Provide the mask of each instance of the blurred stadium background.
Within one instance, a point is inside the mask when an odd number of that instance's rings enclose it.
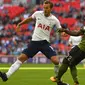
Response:
[[[27,45],[29,42],[31,38],[35,24],[35,22],[32,22],[28,24],[22,25],[21,28],[20,32],[16,33],[16,26],[19,22],[28,17],[35,11],[38,10],[42,10],[42,6],[41,3],[45,0],[0,0],[0,64],[0,70],[7,71],[10,65],[16,60],[16,56],[18,56]],[[55,85],[55,83],[53,83],[49,80],[50,76],[54,75],[53,68],[53,64],[40,52],[32,59],[28,59],[30,60],[26,61],[26,64],[22,65],[21,70],[19,71],[13,76],[5,83],[1,82],[1,80],[0,79],[0,84],[3,85],[19,85],[17,84],[26,85],[30,85],[28,84],[35,85],[43,85],[43,81],[44,83],[44,85]],[[52,13],[60,20],[62,27],[67,28],[70,30],[79,29],[77,30],[81,29],[81,27],[85,25],[85,0],[50,0],[54,3],[54,7]],[[56,29],[55,26],[53,31],[52,29],[51,38],[50,37],[52,46],[55,50],[60,58],[60,61],[62,61],[62,58],[66,55],[67,55],[71,47],[68,46],[68,43],[69,35],[61,36],[63,35],[57,34],[55,33]],[[79,71],[78,72],[81,85],[83,85],[85,84],[84,80],[85,80],[83,73],[84,75],[84,68],[81,68],[82,64],[78,66]],[[72,83],[73,85],[71,76],[68,71],[64,77],[64,80],[68,82],[72,85]],[[27,64],[30,63],[32,64]],[[27,75],[28,73],[28,77]],[[37,64],[38,63],[40,64]]]

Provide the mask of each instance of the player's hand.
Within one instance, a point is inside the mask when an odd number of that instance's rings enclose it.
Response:
[[[19,32],[20,30],[20,24],[18,24],[16,28],[16,32]]]
[[[66,29],[62,28],[61,29],[60,28],[58,32],[65,32]]]
[[[63,33],[62,31],[61,36],[66,37],[69,35],[64,32]]]

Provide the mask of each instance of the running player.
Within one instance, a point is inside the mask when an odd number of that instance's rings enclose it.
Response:
[[[36,22],[34,32],[32,36],[32,39],[30,43],[29,43],[27,48],[22,51],[22,52],[18,57],[15,63],[13,64],[12,65],[9,69],[8,72],[4,73],[5,72],[0,72],[0,77],[1,77],[3,81],[7,81],[10,76],[16,71],[19,69],[22,64],[23,63],[28,59],[31,57],[31,58],[37,53],[40,51],[49,59],[55,64],[55,67],[57,71],[58,69],[59,60],[58,58],[55,51],[53,49],[50,44],[50,33],[54,25],[55,25],[57,29],[62,29],[59,21],[55,16],[51,14],[52,9],[53,7],[53,3],[49,1],[45,1],[43,4],[43,11],[37,11],[32,14],[33,15],[28,18],[24,20],[17,25],[17,30],[19,30],[20,26],[24,24],[28,23],[34,20],[36,20]]]

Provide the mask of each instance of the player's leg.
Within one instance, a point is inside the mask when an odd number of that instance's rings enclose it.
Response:
[[[77,69],[76,66],[72,66],[71,68],[70,66],[70,70],[74,83],[74,85],[79,85],[77,73]]]
[[[1,77],[3,81],[7,81],[10,76],[17,70],[18,70],[21,65],[24,61],[28,59],[28,58],[25,54],[21,54],[18,58],[14,64],[12,64],[7,73],[1,72],[0,73],[0,77]]]
[[[58,64],[59,60],[57,56],[52,56],[50,60],[51,60],[54,65],[54,68],[55,76],[50,77],[50,80],[51,78],[53,82],[56,82],[56,76],[58,75],[59,67],[59,62]]]
[[[30,44],[28,47],[29,48],[24,49],[22,53],[17,59],[14,64],[12,64],[7,73],[0,72],[0,77],[1,77],[3,81],[7,81],[10,76],[15,72],[18,70],[22,63],[24,63],[24,61],[26,61],[29,57],[33,57],[38,51],[39,50],[35,47],[33,46],[37,46],[31,43]],[[28,49],[29,49],[29,50],[28,51]]]
[[[80,63],[85,57],[85,52],[81,50],[78,46],[75,46],[69,53],[70,57],[69,55],[67,58],[69,62],[69,65],[72,66],[74,66]]]
[[[57,55],[53,48],[52,48],[48,42],[47,41],[46,45],[43,45],[41,52],[45,55],[46,55],[47,58],[50,59],[55,66],[54,65],[54,70],[56,74],[57,75],[59,67],[59,58],[55,55]]]
[[[76,63],[75,63],[77,58],[73,57],[72,62],[70,62],[70,66],[69,64],[71,74],[74,82],[74,85],[79,85],[78,77],[77,72]],[[71,60],[70,59],[70,61],[71,61]],[[78,62],[77,61],[77,63],[78,63]],[[72,65],[72,63],[73,63],[73,64]]]
[[[57,78],[57,81],[61,81],[61,78],[65,72],[66,72],[68,67],[71,60],[74,60],[74,57],[73,56],[69,56],[66,58],[64,58],[63,62],[59,70]],[[74,52],[77,51],[77,49],[75,48],[71,50],[70,54],[76,53]]]
[[[68,70],[69,64],[67,58],[64,58],[62,63],[59,69],[58,75],[57,78],[58,80],[62,80],[61,79],[64,73]]]
[[[78,48],[80,47],[75,46],[77,47],[75,47],[70,51],[70,55],[72,55],[67,57],[67,58],[69,62],[69,65],[71,72],[72,77],[74,81],[74,85],[79,85],[77,74],[77,72],[76,65],[80,63],[82,59],[83,61],[85,54],[85,52],[82,51]]]
[[[51,60],[54,65],[54,71],[56,76],[57,76],[59,68],[59,60],[58,56],[52,56],[50,60]]]
[[[56,55],[56,53],[50,45],[45,45],[45,48],[43,45],[43,50],[42,48],[41,52],[46,55],[47,58],[51,60],[54,64],[55,65],[54,68],[55,66],[56,77],[58,75],[59,67],[59,59]],[[56,84],[61,85],[70,85],[68,84],[64,83],[60,81]],[[56,78],[55,77],[55,79],[56,79]]]
[[[12,65],[9,69],[7,73],[6,74],[8,79],[15,71],[17,71],[18,70],[22,63],[24,63],[28,58],[28,56],[24,54],[21,54],[17,59],[15,63],[13,64]]]
[[[56,81],[58,85],[60,84],[61,85],[69,85],[67,83],[63,83],[61,80],[61,79],[63,75],[67,70],[69,65],[68,62],[68,61],[65,57],[59,69],[58,74],[56,77],[57,78],[53,77],[52,79],[52,77],[50,78],[52,82],[53,80],[54,82],[54,78],[56,79],[55,83]]]

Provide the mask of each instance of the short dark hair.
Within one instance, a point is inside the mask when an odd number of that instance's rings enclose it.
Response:
[[[47,0],[45,0],[43,4],[50,4],[50,8],[53,8],[53,3],[51,1]]]

